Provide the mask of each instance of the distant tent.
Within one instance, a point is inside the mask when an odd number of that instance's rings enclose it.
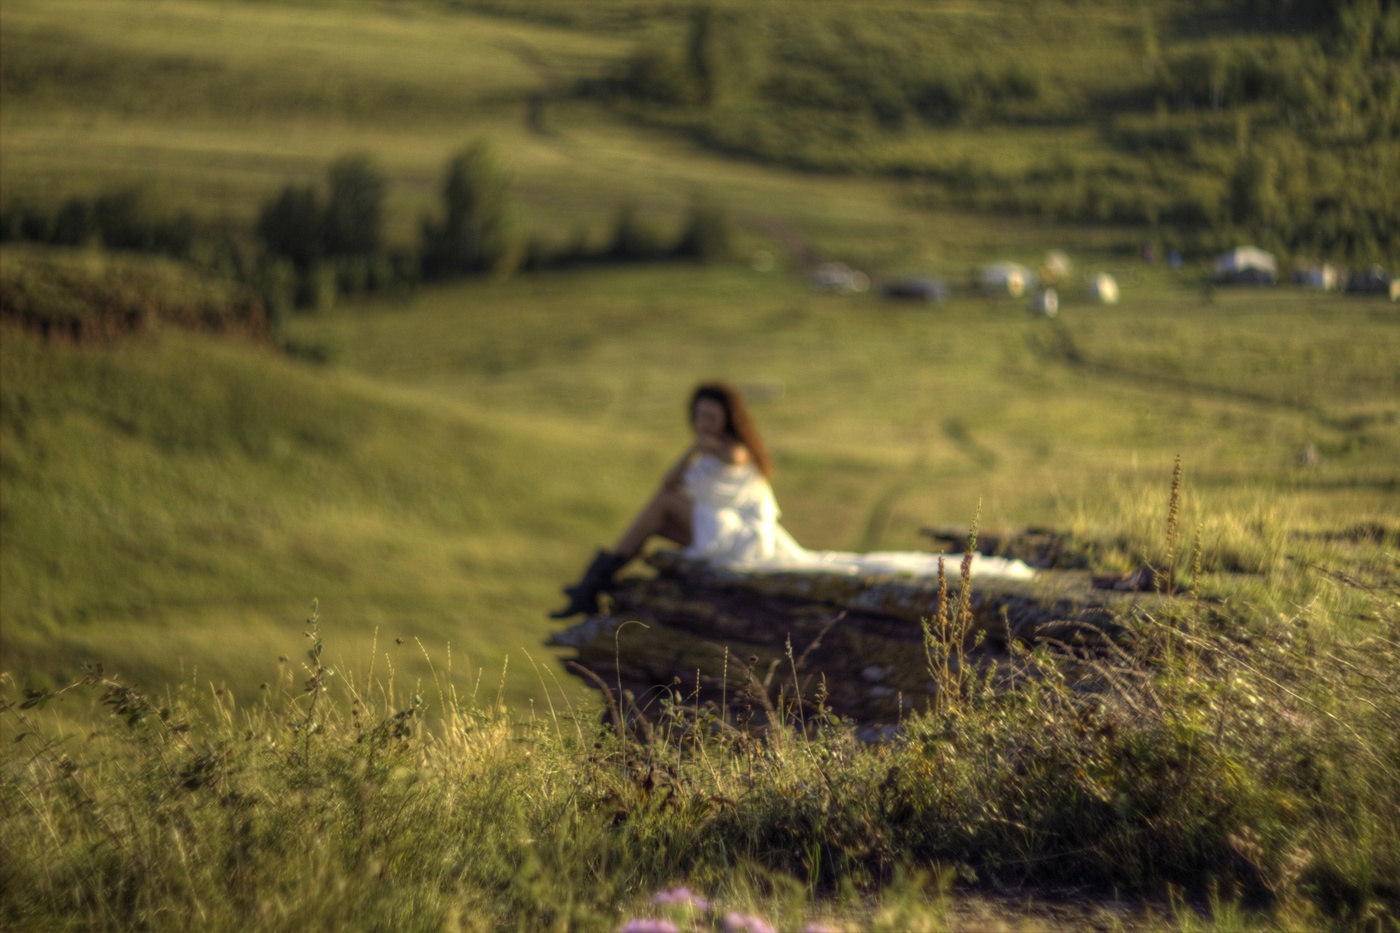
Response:
[[[1119,300],[1119,288],[1115,278],[1107,273],[1098,273],[1088,282],[1087,293],[1091,300],[1107,305],[1117,304]]]
[[[1217,257],[1214,264],[1215,277],[1217,282],[1235,284],[1274,284],[1277,279],[1277,259],[1271,254],[1252,246],[1241,246]]]
[[[1031,303],[1032,312],[1049,317],[1055,317],[1059,309],[1058,293],[1052,285],[1033,296]]]
[[[1041,276],[1047,283],[1067,282],[1072,273],[1073,269],[1072,263],[1065,251],[1053,249],[1046,252],[1042,263]]]
[[[1395,280],[1382,266],[1372,264],[1369,268],[1352,273],[1347,280],[1346,291],[1350,293],[1374,293],[1395,295],[1391,288]]]
[[[938,304],[947,300],[951,293],[948,284],[936,278],[924,277],[911,277],[888,282],[881,288],[881,295],[887,299],[925,302]]]
[[[1300,262],[1294,267],[1293,278],[1294,284],[1304,287],[1325,290],[1337,290],[1339,283],[1339,278],[1337,268],[1331,264],[1319,263]]]
[[[978,271],[978,284],[982,290],[991,293],[1007,294],[1013,297],[1021,297],[1036,280],[1034,274],[1029,268],[1012,262],[996,262],[983,267]]]
[[[871,284],[867,275],[840,262],[825,262],[813,269],[809,277],[809,285],[814,291],[845,293],[866,292]]]

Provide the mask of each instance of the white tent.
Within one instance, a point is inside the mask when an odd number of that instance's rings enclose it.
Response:
[[[1117,304],[1119,299],[1119,288],[1115,278],[1107,273],[1098,273],[1088,282],[1087,293],[1091,300],[1107,305]]]
[[[1334,265],[1326,263],[1316,263],[1300,262],[1295,267],[1293,274],[1293,283],[1305,287],[1331,291],[1338,289],[1339,279],[1338,270]]]
[[[1216,276],[1220,281],[1277,281],[1277,260],[1272,254],[1253,246],[1241,246],[1217,257],[1214,264]]]
[[[1006,294],[1015,297],[1021,297],[1036,280],[1034,274],[1027,267],[1011,262],[996,262],[983,267],[978,271],[978,284],[983,291]]]

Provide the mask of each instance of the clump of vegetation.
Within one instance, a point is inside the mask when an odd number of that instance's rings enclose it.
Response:
[[[268,325],[263,305],[251,289],[199,273],[173,261],[140,257],[111,257],[100,253],[60,254],[9,249],[0,255],[0,319],[52,339],[65,339],[80,343],[111,340],[163,325],[215,333],[234,333],[265,340]]]
[[[484,143],[478,142],[452,157],[448,162],[441,193],[444,212],[441,220],[424,219],[422,223],[423,271],[428,278],[443,278],[494,270],[503,261],[510,249],[509,208],[509,189],[507,180]]]
[[[804,169],[897,175],[922,181],[915,203],[1150,228],[1200,251],[1248,240],[1271,248],[1367,263],[1400,255],[1395,199],[1375,197],[1400,170],[1392,145],[1400,112],[1400,12],[1394,5],[1356,0],[1340,5],[1215,3],[1174,11],[1144,5],[1135,42],[1067,5],[1040,4],[976,25],[943,11],[865,11],[857,22],[840,10],[820,12],[774,5],[705,7],[638,46],[610,80],[586,79],[582,91],[608,97],[635,119],[678,129],[719,150]],[[1098,138],[1099,153],[1071,156],[1082,147],[1056,143],[1002,165],[972,156],[950,156],[943,134],[994,129],[1046,136],[1078,127]],[[1113,74],[1111,83],[1085,76]],[[1212,25],[1217,35],[1199,38]]]
[[[1399,916],[1400,697],[1382,686],[1400,658],[1400,589],[1330,570],[1370,600],[1374,635],[1352,647],[1318,641],[1299,617],[1245,630],[1222,623],[1206,604],[1185,598],[1158,617],[1139,612],[1121,620],[1135,633],[1131,651],[1098,661],[1048,648],[1018,655],[1011,671],[946,670],[962,656],[930,653],[931,668],[947,677],[944,701],[908,717],[894,741],[863,745],[821,702],[750,680],[745,689],[791,724],[759,738],[731,726],[701,696],[670,696],[653,728],[625,728],[627,698],[615,698],[611,725],[552,703],[547,718],[514,718],[480,695],[400,686],[326,665],[322,625],[313,605],[302,664],[286,662],[259,701],[242,710],[221,690],[206,704],[185,690],[157,699],[96,668],[69,685],[4,695],[1,847],[7,867],[3,916],[16,925],[76,916],[94,924],[155,926],[195,912],[216,925],[255,915],[265,924],[437,926],[458,921],[608,929],[634,918],[688,910],[687,918],[720,916],[719,908],[785,929],[811,918],[878,926],[893,891],[933,918],[948,884],[1067,884],[1206,905],[1211,896],[1286,924],[1384,926]],[[956,644],[958,611],[951,606],[930,631],[930,646]],[[72,704],[86,693],[116,716],[106,728]],[[917,873],[940,884],[888,887]],[[71,707],[62,720],[40,718],[61,703]],[[87,741],[64,737],[79,721]]]
[[[585,230],[578,232],[570,243],[560,246],[543,237],[533,237],[527,242],[523,264],[526,269],[551,269],[598,265],[630,264],[673,261],[711,263],[727,260],[734,256],[732,228],[727,212],[712,203],[698,199],[693,202],[679,231],[672,238],[642,215],[634,204],[625,204],[619,210],[608,238],[599,242],[591,241]]]
[[[387,180],[367,154],[341,156],[328,167],[325,196],[313,187],[291,184],[261,207],[255,229],[273,263],[262,263],[254,276],[271,292],[291,278],[275,267],[278,262],[289,263],[295,275],[294,304],[304,307],[324,307],[334,302],[336,294],[352,295],[401,287],[417,279],[412,257],[399,251],[386,251],[383,237],[384,207]],[[287,295],[279,295],[279,304],[287,304]]]
[[[189,258],[197,241],[210,236],[212,231],[188,212],[170,210],[149,186],[115,188],[92,197],[71,196],[53,209],[46,209],[21,197],[12,198],[0,213],[0,242],[25,241],[63,246],[92,247],[163,254],[181,259]]]
[[[384,235],[387,180],[367,154],[342,156],[328,167],[324,191],[312,185],[288,184],[261,205],[252,231],[261,250],[228,224],[200,223],[187,213],[172,219],[154,208],[149,188],[118,189],[90,199],[71,198],[52,213],[21,200],[12,200],[0,216],[0,242],[23,242],[163,254],[254,290],[273,324],[294,309],[327,309],[340,297],[401,291],[418,285],[476,275],[588,265],[667,261],[713,262],[731,256],[731,231],[726,213],[717,205],[696,199],[681,229],[672,238],[643,221],[631,203],[618,210],[611,239],[598,246],[581,237],[561,248],[538,234],[523,241],[512,219],[510,183],[485,141],[478,141],[450,158],[443,173],[441,216],[421,219],[421,242],[415,249],[387,248]]]

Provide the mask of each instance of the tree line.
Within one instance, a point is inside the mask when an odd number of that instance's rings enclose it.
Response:
[[[697,199],[679,230],[669,234],[643,222],[633,204],[618,207],[610,236],[598,244],[581,235],[561,246],[543,234],[522,235],[514,218],[510,181],[483,140],[452,154],[443,169],[438,210],[420,219],[417,243],[410,247],[388,245],[384,233],[389,179],[370,156],[359,152],[337,158],[328,166],[322,184],[289,183],[262,203],[250,231],[223,219],[202,219],[189,212],[169,209],[151,187],[126,187],[45,207],[17,197],[0,210],[0,241],[19,241],[164,254],[206,268],[253,287],[262,297],[271,319],[296,309],[325,308],[341,296],[409,290],[419,285],[479,275],[548,270],[587,264],[721,260],[731,253],[728,215],[716,206]]]
[[[873,11],[856,21],[835,13],[770,5],[702,5],[674,28],[641,42],[609,75],[581,83],[580,93],[600,97],[631,118],[678,130],[717,150],[806,170],[898,176],[912,180],[910,200],[921,205],[1047,216],[1073,222],[1142,226],[1190,251],[1208,251],[1244,238],[1278,250],[1354,262],[1400,261],[1400,155],[1400,3],[1388,0],[1201,0],[1177,7],[1144,3],[1135,37],[1143,66],[1108,88],[1086,81],[1072,68],[1057,72],[1055,57],[1015,54],[1035,47],[1005,30],[1062,30],[1059,60],[1098,54],[1065,7],[1035,18],[1043,4],[1027,4],[1026,17],[974,24],[906,11]],[[938,131],[991,126],[1019,127],[1091,126],[1110,158],[1050,147],[1015,169],[955,161],[936,145]],[[900,140],[916,130],[932,142],[926,147],[901,146]]]

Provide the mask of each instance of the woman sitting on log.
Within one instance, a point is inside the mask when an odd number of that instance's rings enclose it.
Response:
[[[831,551],[811,551],[801,547],[779,523],[780,513],[769,480],[772,470],[770,458],[738,390],[722,381],[700,385],[690,398],[689,415],[696,438],[664,476],[661,486],[610,551],[599,551],[579,582],[563,589],[570,603],[550,616],[558,619],[598,611],[598,595],[610,588],[614,575],[633,559],[652,535],[660,535],[682,546],[686,555],[735,570],[825,572],[851,574],[889,574],[936,575],[940,558],[953,564],[963,557],[922,552],[876,552],[865,554]],[[1035,572],[1020,560],[976,556],[971,569],[974,575],[1022,579],[1033,577]]]

